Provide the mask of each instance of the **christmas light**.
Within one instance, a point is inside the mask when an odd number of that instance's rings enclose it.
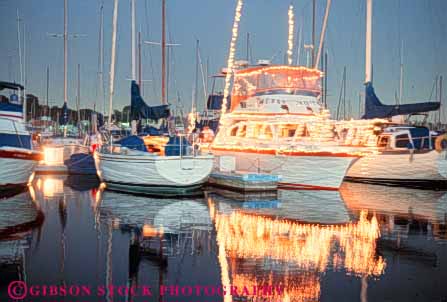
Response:
[[[240,21],[243,3],[243,0],[238,0],[235,12],[232,34],[232,38],[230,43],[229,58],[228,56],[227,66],[228,72],[226,73],[225,80],[224,97],[222,103],[221,112],[222,110],[222,115],[226,113],[228,99],[230,86],[231,77],[233,73],[234,62],[236,49],[236,45],[238,36],[239,23]]]
[[[293,48],[294,36],[294,18],[293,5],[291,5],[289,6],[288,15],[288,23],[289,27],[288,36],[288,48],[287,52],[288,58],[288,64],[291,65],[292,63]]]

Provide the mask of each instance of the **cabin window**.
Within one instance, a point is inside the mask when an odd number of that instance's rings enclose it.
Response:
[[[378,147],[384,147],[382,148],[388,147],[389,140],[389,136],[381,136],[379,139],[378,143]]]
[[[261,124],[258,124],[254,125],[253,129],[253,133],[252,137],[254,138],[258,138],[260,135],[262,130],[262,126],[264,125]]]
[[[402,135],[397,135],[395,138],[396,142],[395,144],[396,148],[408,148],[410,145],[410,140],[408,136],[408,134],[400,134]]]
[[[235,128],[232,128],[230,135],[231,136],[236,136],[238,131],[238,127],[233,127]]]
[[[267,139],[272,139],[273,136],[271,127],[270,126],[266,126],[264,130],[264,136],[263,134],[262,138]]]
[[[240,129],[237,135],[239,137],[244,137],[246,136],[246,132],[247,126],[245,125],[243,125]]]
[[[297,125],[283,125],[285,126],[281,126],[279,134],[282,138],[294,137],[295,133],[297,129]]]

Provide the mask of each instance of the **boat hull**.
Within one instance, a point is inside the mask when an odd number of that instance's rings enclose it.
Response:
[[[425,152],[416,152],[412,154],[408,151],[390,152],[369,155],[360,159],[349,169],[346,179],[350,181],[393,186],[403,186],[416,188],[435,189],[447,189],[447,152],[440,153],[435,150]]]
[[[6,148],[0,148],[0,187],[22,186],[27,184],[32,173],[40,158],[40,154],[39,153],[24,149]]]
[[[350,165],[357,160],[357,157],[343,156],[329,156],[293,155],[261,154],[259,153],[239,152],[216,150],[212,149],[215,155],[226,155],[235,157],[236,165],[236,170],[257,173],[265,173],[280,176],[281,178],[279,184],[281,188],[290,189],[329,190],[337,190],[340,186]]]
[[[213,156],[184,157],[172,156],[137,155],[131,155],[109,154],[95,152],[94,158],[97,171],[101,181],[106,183],[109,188],[125,192],[145,194],[159,194],[168,195],[187,194],[195,191],[201,187],[207,180],[213,166]]]

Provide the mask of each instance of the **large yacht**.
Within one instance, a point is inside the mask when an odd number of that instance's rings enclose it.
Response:
[[[331,120],[329,113],[320,102],[321,87],[320,82],[323,73],[319,70],[302,66],[272,65],[264,63],[260,65],[237,69],[234,73],[234,82],[231,97],[231,105],[228,113],[222,115],[219,130],[211,146],[212,152],[216,155],[233,157],[235,170],[270,174],[282,176],[281,186],[288,188],[309,189],[338,189],[349,167],[363,154],[354,146],[348,146],[340,143],[335,134],[335,121]]]

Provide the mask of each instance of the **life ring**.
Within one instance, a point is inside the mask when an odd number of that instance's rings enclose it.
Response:
[[[437,137],[435,141],[435,148],[440,154],[443,151],[447,150],[447,134],[445,134]]]

